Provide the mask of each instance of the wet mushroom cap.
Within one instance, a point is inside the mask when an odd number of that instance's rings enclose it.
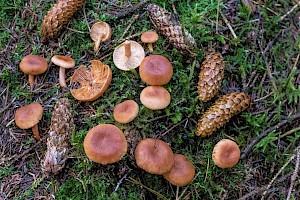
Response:
[[[166,179],[172,184],[176,186],[180,186],[180,187],[188,185],[193,179],[195,175],[195,168],[189,160],[183,155],[179,154],[175,154],[174,157],[174,164],[170,171],[164,174],[163,175],[165,179]]]
[[[75,66],[75,62],[72,58],[67,56],[56,55],[51,58],[52,63],[54,63],[56,65],[67,69],[72,68]]]
[[[222,139],[216,144],[213,150],[212,158],[214,162],[218,167],[223,168],[229,168],[234,166],[238,163],[240,156],[240,150],[238,146],[235,142],[228,139]]]
[[[137,146],[135,150],[135,157],[137,165],[144,170],[152,174],[156,174],[161,175],[171,170],[172,167],[174,163],[174,155],[171,149],[168,144],[158,139],[148,138],[143,140],[137,145]]]
[[[27,55],[21,60],[20,64],[20,68],[25,74],[38,75],[43,73],[47,70],[48,66],[46,59],[40,56],[36,55]]]
[[[144,32],[141,36],[141,41],[145,43],[153,43],[157,42],[158,38],[158,34],[156,32],[152,31],[146,31],[148,32]]]
[[[163,56],[159,55],[152,55],[145,57],[142,62],[139,69],[140,76],[143,81],[149,85],[164,85],[168,83],[171,79],[173,74],[173,70],[172,65],[168,59]]]
[[[110,25],[105,22],[98,22],[94,24],[93,24],[92,28],[91,26],[90,36],[94,42],[96,42],[101,34],[102,34],[101,41],[106,41],[110,39],[112,35],[112,31]]]
[[[157,110],[166,108],[170,103],[171,99],[170,93],[164,88],[161,86],[148,86],[144,88],[140,94],[140,100],[143,105],[148,108],[153,110]]]
[[[21,107],[16,110],[15,117],[15,122],[18,127],[22,129],[27,129],[31,128],[35,125],[41,120],[43,112],[43,109],[40,103],[35,102],[28,105]]]
[[[128,123],[134,120],[138,113],[139,109],[138,104],[133,100],[127,100],[115,106],[113,113],[113,115],[116,121],[120,123]]]
[[[101,124],[91,129],[87,134],[85,138],[83,143],[85,152],[88,158],[93,161],[97,163],[104,164],[109,164],[114,163],[118,161],[126,154],[128,145],[124,135],[122,131],[117,127],[113,125],[109,124]]]

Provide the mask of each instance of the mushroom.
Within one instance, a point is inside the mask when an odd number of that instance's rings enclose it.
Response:
[[[195,174],[195,168],[189,160],[183,155],[179,154],[175,154],[174,157],[174,164],[170,171],[164,174],[163,175],[165,179],[166,179],[172,184],[176,186],[185,186],[189,184],[192,181]]]
[[[143,105],[148,108],[152,110],[157,110],[166,108],[170,103],[171,98],[170,94],[166,89],[161,86],[148,86],[144,88],[140,94],[140,100]]]
[[[111,27],[105,22],[96,22],[91,28],[90,32],[90,36],[95,43],[94,50],[96,53],[99,49],[101,41],[102,42],[104,42],[110,40],[112,33]]]
[[[113,115],[116,121],[123,124],[128,123],[134,120],[138,113],[139,109],[138,104],[133,100],[127,100],[115,106],[113,113]]]
[[[59,82],[61,87],[67,87],[65,80],[65,69],[69,69],[74,67],[75,65],[75,61],[70,57],[58,55],[56,55],[52,57],[51,60],[54,64],[60,67],[59,72]]]
[[[113,55],[113,61],[117,68],[121,69],[122,70],[129,71],[129,70],[137,68],[141,63],[145,56],[145,53],[143,48],[141,45],[134,41],[126,40],[125,42],[120,45],[114,50]]]
[[[18,127],[22,129],[27,129],[32,128],[33,133],[35,138],[40,141],[40,137],[37,124],[41,120],[43,112],[43,109],[40,103],[35,102],[28,105],[21,107],[16,110],[15,117],[15,122]]]
[[[137,146],[135,150],[135,157],[137,165],[144,170],[152,174],[156,174],[160,175],[164,174],[169,171],[170,171],[174,163],[174,155],[171,149],[168,144],[163,141],[158,139],[148,138],[143,140],[137,145]]]
[[[117,127],[113,125],[109,124],[100,124],[89,131],[86,136],[83,143],[85,152],[88,158],[93,161],[97,163],[104,164],[109,164],[114,163],[118,161],[126,154],[128,145],[124,135],[122,131]]]
[[[144,32],[141,36],[141,41],[148,44],[149,51],[152,52],[153,52],[153,48],[152,44],[156,42],[157,42],[158,38],[158,34],[156,32],[152,31],[146,31],[148,32]]]
[[[47,62],[43,57],[35,55],[27,55],[21,60],[20,65],[20,70],[29,76],[29,83],[31,87],[35,84],[34,75],[38,75],[43,73],[47,70],[48,66]]]
[[[240,150],[238,146],[235,142],[228,139],[222,139],[216,144],[213,150],[212,158],[214,162],[218,167],[223,168],[230,168],[234,166],[238,163],[240,156]]]
[[[171,79],[173,74],[173,70],[172,65],[168,59],[163,56],[159,55],[152,55],[145,57],[140,65],[139,71],[141,79],[146,83],[150,85],[164,85],[168,83]]]

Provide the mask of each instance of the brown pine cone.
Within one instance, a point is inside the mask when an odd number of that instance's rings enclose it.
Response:
[[[55,174],[61,170],[64,166],[66,161],[69,147],[69,141],[73,131],[75,127],[71,108],[71,104],[67,98],[61,98],[56,104],[53,111],[51,120],[51,124],[49,132],[49,136],[47,140],[47,151],[44,159],[41,164],[42,166],[42,171],[46,173],[50,173]]]
[[[224,96],[218,99],[213,106],[210,107],[203,115],[199,120],[197,126],[196,135],[202,137],[210,136],[211,134],[230,120],[230,118],[239,113],[243,111],[250,106],[251,102],[251,98],[246,94],[242,92],[235,92]]]
[[[207,54],[202,64],[201,70],[199,74],[198,88],[198,92],[199,98],[201,101],[206,102],[212,99],[218,91],[220,87],[222,80],[224,76],[224,65],[222,55],[219,53],[212,51]]]
[[[194,38],[181,26],[180,22],[173,17],[170,12],[154,4],[149,4],[147,8],[150,16],[151,21],[161,34],[168,38],[171,44],[172,44],[183,53],[187,53],[191,55],[194,55],[193,51],[196,45]]]
[[[85,0],[58,0],[56,4],[50,9],[45,17],[44,17],[41,28],[41,39],[43,43],[48,41],[50,39],[57,39],[58,36],[61,30],[64,26],[64,25],[68,23],[69,20],[76,11],[84,4]]]

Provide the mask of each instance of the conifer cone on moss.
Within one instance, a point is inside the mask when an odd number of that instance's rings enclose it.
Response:
[[[154,4],[149,4],[147,8],[151,20],[154,25],[160,33],[166,37],[167,37],[171,44],[173,44],[175,48],[179,49],[182,52],[186,54],[194,55],[193,51],[196,46],[195,40],[192,36],[188,31],[184,29],[180,23],[176,18],[177,17],[172,16],[171,13],[164,9]]]
[[[56,40],[62,28],[67,24],[69,20],[76,11],[84,4],[85,0],[58,0],[54,6],[50,9],[45,17],[44,17],[41,28],[41,38],[43,43],[47,42],[49,39]]]
[[[203,115],[199,120],[197,126],[196,135],[202,137],[210,136],[211,134],[230,120],[230,118],[239,113],[243,111],[250,106],[251,102],[251,98],[246,94],[242,92],[234,92],[223,96],[216,101],[215,104],[210,107]]]
[[[67,98],[61,98],[56,104],[53,111],[52,115],[50,128],[49,133],[47,140],[47,149],[44,160],[42,160],[42,171],[49,174],[55,174],[59,172],[64,166],[67,158],[69,146],[69,141],[73,131],[75,127],[71,108],[71,104]]]
[[[223,79],[224,75],[224,64],[223,59],[221,54],[217,52],[211,51],[206,55],[204,60],[202,63],[201,70],[199,74],[198,89],[198,93],[199,99],[203,101],[204,102],[206,102],[210,100],[215,96],[219,89]]]

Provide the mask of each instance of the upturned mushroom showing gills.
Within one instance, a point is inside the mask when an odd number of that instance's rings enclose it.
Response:
[[[27,55],[21,60],[20,65],[20,70],[29,76],[29,83],[32,88],[35,82],[34,77],[34,75],[38,75],[43,73],[47,70],[48,66],[47,62],[43,57],[35,55]]]
[[[74,73],[71,78],[70,85],[71,88],[70,91],[74,98],[75,98],[80,101],[84,102],[89,101],[93,101],[103,95],[103,94],[108,88],[111,82],[112,78],[112,72],[109,66],[104,64],[101,62],[97,60],[92,60],[91,63],[91,68],[90,70],[84,66],[80,66]]]
[[[141,63],[145,56],[145,53],[143,48],[141,45],[134,41],[126,40],[125,42],[120,45],[114,50],[113,55],[113,61],[117,68],[121,69],[122,70],[129,71],[129,70],[137,68]]]
[[[213,150],[212,158],[214,162],[218,167],[223,168],[230,168],[234,166],[238,163],[240,156],[240,150],[238,146],[235,142],[228,139],[222,139],[216,144]]]
[[[40,103],[35,102],[28,105],[21,107],[16,110],[15,117],[15,122],[18,127],[22,129],[27,129],[32,128],[32,133],[33,131],[34,137],[38,140],[40,140],[40,137],[37,124],[41,120],[43,112],[43,109]]]
[[[157,42],[158,38],[158,34],[156,32],[152,31],[146,31],[148,32],[144,32],[141,36],[141,41],[147,44],[148,44],[149,51],[152,52],[153,52],[153,48],[152,44],[156,42]]]
[[[90,32],[90,36],[95,43],[94,50],[96,52],[98,51],[100,47],[100,43],[103,42],[110,40],[112,33],[111,27],[105,22],[96,22],[91,28]]]
[[[59,82],[61,87],[65,87],[67,86],[65,80],[65,69],[69,69],[74,67],[75,65],[75,61],[70,57],[58,55],[56,55],[52,57],[51,60],[54,64],[60,67],[59,72]]]

